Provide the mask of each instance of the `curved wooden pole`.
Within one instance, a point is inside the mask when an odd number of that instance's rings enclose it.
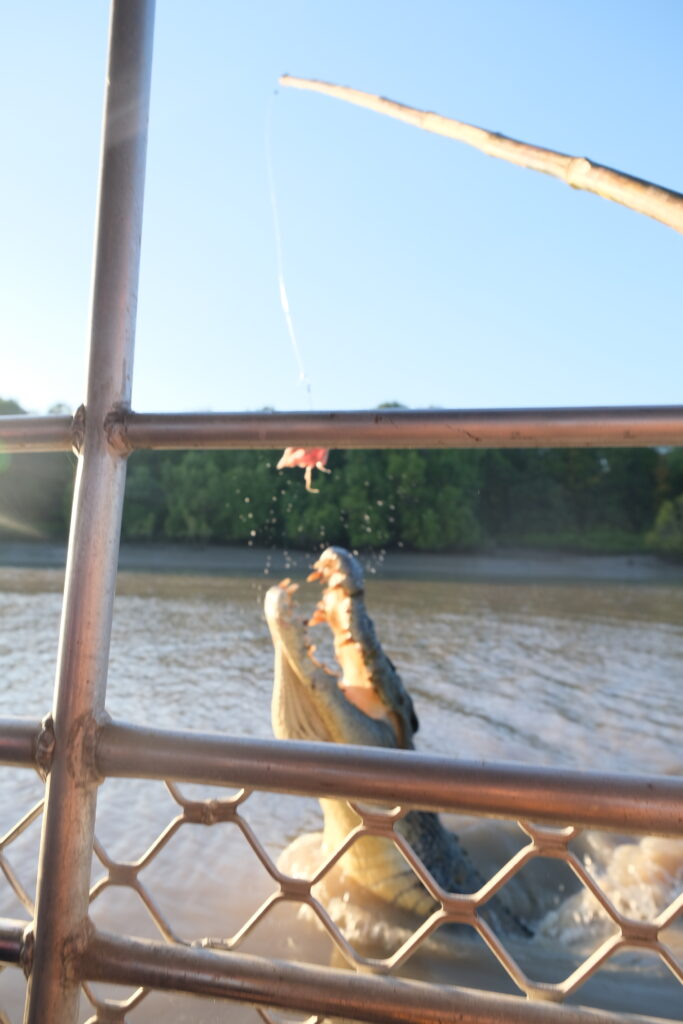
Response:
[[[433,112],[421,110],[366,92],[320,81],[284,75],[280,79],[281,85],[325,94],[403,121],[421,129],[463,142],[491,156],[534,170],[554,176],[574,188],[588,191],[657,220],[683,234],[683,195],[679,193],[593,162],[584,157],[574,157],[548,149],[528,144]]]

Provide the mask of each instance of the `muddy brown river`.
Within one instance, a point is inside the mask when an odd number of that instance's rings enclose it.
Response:
[[[381,572],[368,578],[368,601],[380,638],[413,695],[420,719],[418,749],[457,757],[622,772],[682,774],[683,587],[670,574],[665,581],[520,579],[382,579]],[[268,738],[272,651],[261,607],[274,573],[248,577],[140,572],[121,574],[113,630],[107,709],[114,718],[155,726]],[[226,825],[183,826],[139,874],[166,928],[184,940],[233,935],[275,887],[238,829]],[[0,573],[0,715],[42,716],[51,703],[60,607],[61,574],[57,569],[1,568]],[[562,863],[531,864],[507,891],[509,903],[534,924],[535,938],[510,947],[529,974],[542,980],[561,981],[610,933],[603,911]],[[683,892],[683,840],[590,833],[575,848],[610,898],[631,916],[652,919]],[[97,837],[106,856],[119,862],[139,859],[178,812],[178,805],[162,783],[108,780],[99,791]],[[575,1002],[683,1020],[683,986],[657,957],[633,952],[611,959],[576,995]],[[409,977],[517,991],[479,940],[438,933],[401,971]],[[330,938],[295,905],[278,906],[238,947],[241,951],[343,966]],[[385,957],[403,942],[414,924],[378,909],[342,884],[324,894],[334,915],[356,948]],[[317,801],[255,792],[245,803],[243,814],[274,861],[298,837],[321,827]],[[132,1022],[259,1021],[251,1008],[151,993],[125,1018]],[[108,887],[93,901],[92,918],[105,928],[157,939],[160,932],[140,897],[130,889]],[[458,819],[453,822],[485,875],[524,841],[514,823]],[[41,784],[30,772],[2,768],[0,823],[3,835],[41,797]],[[31,899],[40,819],[1,852]],[[23,980],[12,968],[0,974],[0,1006],[12,1021],[21,1019]],[[0,876],[0,914],[11,917],[29,917],[16,895]],[[663,936],[683,972],[683,914]],[[304,577],[308,562],[300,557],[287,570],[294,578]],[[312,608],[315,586],[303,588],[301,602]],[[180,786],[184,796],[207,795],[197,787]],[[93,879],[105,873],[97,860]],[[84,1000],[83,1021],[93,1012]]]

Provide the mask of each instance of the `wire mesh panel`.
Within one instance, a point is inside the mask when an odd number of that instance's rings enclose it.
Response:
[[[95,840],[89,914],[104,938],[98,954],[86,952],[85,972],[95,980],[84,983],[80,1020],[145,1022],[159,1013],[159,986],[215,996],[190,1010],[193,1020],[223,1020],[211,969],[235,980],[245,968],[244,953],[278,974],[285,965],[311,964],[305,969],[357,976],[427,978],[453,991],[453,1013],[464,990],[484,984],[488,990],[558,1005],[562,1020],[566,1001],[604,1006],[606,989],[622,988],[621,1000],[609,993],[607,1003],[623,1020],[630,1011],[659,1007],[658,1016],[675,1018],[683,993],[683,891],[663,891],[648,911],[630,904],[627,885],[602,876],[590,858],[592,825],[538,824],[523,818],[497,825],[505,839],[497,861],[475,891],[455,894],[440,884],[397,829],[412,805],[385,807],[367,803],[369,793],[384,797],[387,775],[398,792],[410,790],[416,774],[423,797],[450,792],[446,810],[467,802],[466,784],[460,797],[453,779],[467,775],[467,765],[451,764],[452,779],[444,780],[444,764],[423,755],[388,755],[389,772],[371,771],[376,751],[349,748],[354,765],[346,788],[363,776],[363,799],[348,803],[352,829],[334,849],[313,848],[312,857],[296,845],[279,858],[269,836],[250,822],[250,804],[265,794],[257,787],[234,788],[234,777],[272,772],[282,787],[305,792],[306,785],[316,796],[334,787],[325,765],[331,757],[343,773],[344,752],[310,747],[312,761],[320,764],[319,780],[310,784],[305,744],[236,740],[146,731],[144,747],[155,737],[191,780],[213,775],[217,742],[225,753],[241,747],[236,768],[225,767],[227,791],[186,782],[154,781],[155,823],[111,813],[121,802],[105,804],[100,827],[108,838]],[[415,913],[406,914],[358,889],[345,872],[345,859],[364,845],[391,844],[421,883],[424,899]],[[650,829],[677,834],[681,797],[679,780],[641,780],[651,794],[651,807],[644,811],[633,780],[622,778],[622,793],[603,778],[587,775],[585,782],[601,805],[605,828],[627,819],[630,804],[635,815],[650,814]],[[133,942],[132,956],[157,955],[158,943],[197,955],[219,952],[206,977],[187,986],[176,974],[150,971],[146,984],[137,984],[134,973],[126,989],[108,959],[116,941]],[[547,886],[547,864],[565,873],[557,894],[563,913],[534,936],[517,933],[491,909],[499,899],[522,914],[538,885]],[[26,907],[23,926],[30,925],[33,906],[25,856],[19,873],[11,863],[12,848],[40,817],[41,803],[27,809],[2,838],[2,864],[14,902]],[[99,745],[101,769],[134,776],[147,759],[143,752],[132,757],[131,736],[141,748],[140,730],[105,725]],[[327,973],[298,982],[280,1005],[297,1007],[297,994],[308,1008]],[[259,999],[261,1019],[271,1019],[266,985],[261,990],[253,980],[230,998]],[[482,814],[491,809],[493,771],[482,769],[478,790]],[[519,768],[514,802],[520,807],[536,798]],[[545,771],[535,779],[537,791],[543,779],[549,819],[558,815],[547,795],[558,774]],[[572,791],[571,778],[566,785],[579,819],[593,820],[594,812]],[[376,1020],[366,994],[363,1008],[349,1018]],[[681,840],[670,840],[670,857],[681,857]],[[302,766],[297,783],[285,776],[299,760]],[[115,780],[125,791],[141,784],[132,778]],[[249,1020],[247,1008],[230,1012],[233,1020]],[[554,952],[551,971],[545,954],[551,942]],[[523,1020],[527,1001],[516,999]],[[429,990],[419,995],[429,1006]],[[183,741],[192,745],[189,760]],[[20,961],[14,950],[7,961]]]

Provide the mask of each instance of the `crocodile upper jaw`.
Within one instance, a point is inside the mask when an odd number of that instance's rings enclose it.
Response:
[[[266,594],[264,608],[273,643],[275,656],[272,708],[272,723],[274,734],[279,738],[391,747],[397,747],[397,736],[388,717],[377,718],[365,713],[359,706],[348,699],[339,677],[312,657],[305,622],[301,619],[290,588],[274,585]]]

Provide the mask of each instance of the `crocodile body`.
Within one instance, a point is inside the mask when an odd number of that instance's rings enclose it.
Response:
[[[308,623],[302,620],[293,596],[296,587],[287,580],[267,591],[265,610],[275,652],[272,723],[277,738],[413,749],[413,736],[419,726],[412,701],[393,663],[382,649],[365,606],[363,572],[357,560],[342,548],[328,548],[316,563],[310,579],[319,579],[323,586],[322,598]],[[343,869],[358,885],[401,909],[427,916],[437,905],[394,844],[366,836],[344,854]],[[454,893],[474,893],[484,882],[455,835],[446,829],[434,812],[410,811],[394,825],[397,832],[401,833],[443,890]],[[332,853],[358,821],[358,816],[345,801],[321,799],[324,818],[323,851]],[[325,622],[331,629],[339,671],[333,671],[317,660],[306,627]],[[509,932],[529,935],[527,928],[515,918],[496,895],[480,911],[483,918]]]

